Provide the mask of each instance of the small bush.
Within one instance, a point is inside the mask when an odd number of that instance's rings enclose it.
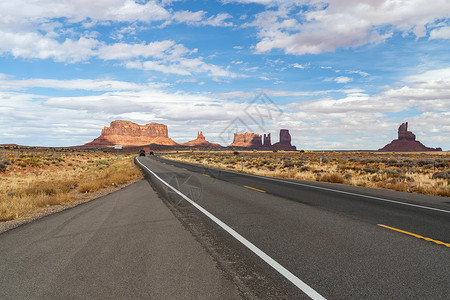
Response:
[[[283,168],[291,168],[295,166],[295,164],[293,162],[289,161],[284,161],[283,166]]]
[[[330,173],[332,174],[325,174],[322,176],[320,176],[319,180],[323,182],[338,183],[344,183],[344,179],[341,175],[334,173]]]
[[[432,179],[450,179],[450,171],[445,171],[441,172],[437,172],[432,175]]]
[[[352,179],[352,175],[350,174],[345,174],[343,178],[346,180],[351,180]]]
[[[6,172],[7,168],[7,164],[6,166],[5,162],[1,161],[3,162],[0,162],[0,172]]]
[[[369,173],[377,173],[380,169],[377,167],[372,167],[366,166],[368,167],[364,167],[363,170],[364,172]]]
[[[300,172],[304,172],[309,171],[309,167],[308,166],[304,166],[299,169]]]

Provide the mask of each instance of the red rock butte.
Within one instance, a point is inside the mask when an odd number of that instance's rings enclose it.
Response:
[[[179,145],[177,143],[168,137],[168,132],[167,125],[155,123],[150,123],[145,125],[141,125],[128,121],[117,120],[112,122],[109,127],[104,127],[99,137],[90,142],[85,144],[83,147],[113,147],[114,145],[131,146],[140,146],[153,144],[169,146]]]
[[[442,148],[431,148],[427,147],[420,142],[416,140],[416,136],[410,131],[408,131],[408,122],[401,124],[398,130],[398,139],[394,140],[389,144],[378,150],[380,151],[391,152],[415,152],[436,151],[442,151]]]
[[[280,141],[272,145],[270,133],[266,135],[265,133],[262,139],[261,134],[249,133],[247,132],[239,134],[235,133],[233,143],[228,146],[233,147],[257,148],[270,149],[292,151],[296,151],[296,146],[291,145],[291,136],[288,129],[280,129]]]
[[[192,147],[223,147],[219,144],[216,144],[208,142],[202,132],[201,130],[200,132],[198,132],[197,138],[188,142],[182,144],[182,145]]]

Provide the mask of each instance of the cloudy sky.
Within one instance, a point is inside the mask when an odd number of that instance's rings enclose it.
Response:
[[[48,146],[66,146],[83,144],[98,136],[102,128],[117,118],[143,124],[154,122],[168,124],[169,136],[179,143],[194,139],[198,130],[202,130],[209,141],[223,144],[232,143],[232,132],[272,133],[272,142],[278,141],[278,129],[288,128],[298,149],[378,149],[394,139],[399,124],[408,120],[410,128],[425,145],[450,150],[450,0],[372,0],[368,1],[264,0],[181,1],[173,0],[15,0],[0,2],[0,143]]]

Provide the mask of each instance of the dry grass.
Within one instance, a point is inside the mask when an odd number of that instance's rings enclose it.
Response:
[[[164,156],[169,159],[204,165],[221,169],[241,171],[241,158],[244,157],[243,172],[257,175],[304,180],[330,182],[351,185],[386,189],[432,195],[450,197],[450,152],[414,153],[351,152],[267,152],[241,151],[237,153],[226,151],[194,152],[190,151]]]
[[[119,155],[101,152],[85,151],[38,149],[0,149],[0,164],[7,166],[0,171],[0,222],[29,217],[52,206],[69,204],[79,200],[91,197],[92,193],[113,187],[117,187],[143,177],[138,167],[133,168],[131,155]]]

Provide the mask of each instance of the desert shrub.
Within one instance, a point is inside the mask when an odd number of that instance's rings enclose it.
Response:
[[[434,168],[434,164],[432,162],[431,164],[427,164],[422,166],[423,169],[426,170],[433,169]]]
[[[237,156],[238,154],[239,156],[239,152],[238,151],[234,151],[233,154]]]
[[[450,179],[450,171],[445,171],[441,172],[437,172],[432,175],[432,179]]]
[[[291,168],[295,166],[295,164],[291,161],[284,161],[283,166],[283,168]]]
[[[3,161],[1,161],[0,164],[0,172],[6,172],[7,168],[7,166],[5,162]]]
[[[401,176],[400,178],[407,182],[415,182],[414,178],[407,176]]]
[[[344,179],[340,174],[333,173],[329,174],[324,174],[322,177],[321,175],[319,180],[323,182],[340,183],[344,183]]]
[[[365,158],[359,161],[362,161],[360,162],[367,163],[380,163],[381,161],[381,160],[374,158]]]
[[[346,180],[351,180],[352,179],[352,175],[347,173],[348,174],[346,174],[342,177]]]
[[[309,167],[308,166],[304,166],[299,169],[300,172],[304,172],[309,171]]]
[[[368,167],[364,167],[362,170],[367,173],[377,173],[380,169],[378,167],[374,167],[366,166]]]
[[[435,167],[438,168],[445,168],[449,167],[450,163],[442,160],[436,160],[434,164]]]
[[[420,159],[416,161],[417,165],[420,166],[427,166],[431,165],[432,168],[434,165],[434,161],[429,159]]]

